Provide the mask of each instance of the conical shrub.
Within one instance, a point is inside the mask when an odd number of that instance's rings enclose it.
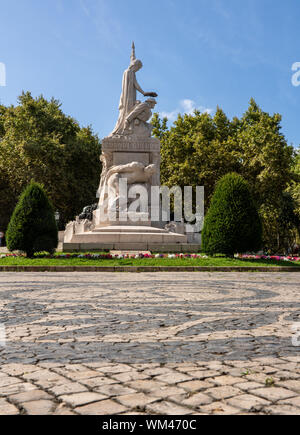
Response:
[[[204,225],[202,233],[202,250],[210,255],[219,254],[224,254],[228,256],[232,256],[236,253],[252,252],[261,249],[262,243],[262,227],[260,218],[258,212],[251,195],[247,182],[239,175],[235,173],[229,173],[222,178],[218,183],[212,198],[210,206],[204,221]]]
[[[31,182],[21,195],[10,220],[6,234],[7,246],[10,251],[17,250],[25,252],[28,257],[32,257],[35,252],[46,251],[50,253],[54,252],[58,243],[58,232],[53,209],[44,190],[42,185],[34,182]]]

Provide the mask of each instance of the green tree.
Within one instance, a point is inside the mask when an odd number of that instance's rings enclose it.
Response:
[[[55,220],[53,208],[46,195],[42,185],[34,182],[31,182],[22,194],[17,204],[9,223],[6,235],[7,246],[10,251],[19,250],[25,252],[27,256],[31,258],[35,252],[46,251],[53,253],[57,246],[58,242],[58,232]]]
[[[177,119],[169,129],[156,115],[154,119],[154,133],[161,141],[162,151],[161,174],[161,182],[169,186],[200,185],[205,187],[205,210],[207,210],[217,182],[227,173],[236,172],[243,176],[248,182],[254,200],[258,208],[263,224],[263,235],[264,247],[274,251],[278,243],[278,222],[280,211],[282,194],[294,178],[292,167],[294,155],[294,148],[288,145],[281,131],[281,116],[277,114],[271,115],[262,111],[255,101],[251,99],[248,109],[240,119],[236,117],[229,121],[222,109],[218,108],[214,116],[196,111],[191,115],[179,115]],[[298,187],[294,186],[295,194]]]
[[[300,227],[300,217],[297,208],[297,204],[295,200],[290,192],[283,192],[281,197],[279,214],[277,220],[277,252],[281,252],[286,254],[291,253],[299,235]]]
[[[296,214],[300,217],[300,148],[298,148],[295,154],[293,163],[292,168],[293,176],[289,186],[287,190],[292,196],[293,200],[295,201],[295,205],[296,209],[295,210]]]
[[[277,224],[280,213],[282,193],[286,190],[292,178],[292,166],[294,150],[293,147],[288,145],[283,134],[281,132],[281,116],[278,114],[270,115],[262,111],[252,98],[248,109],[241,119],[237,129],[236,140],[239,146],[242,165],[241,173],[249,183],[263,221],[264,231],[264,245],[272,251],[276,251],[278,238],[277,229]]]
[[[62,225],[72,219],[82,210],[83,206],[94,202],[101,170],[99,159],[101,148],[98,137],[93,134],[91,127],[81,128],[75,120],[62,112],[60,103],[54,99],[48,101],[42,96],[34,99],[29,92],[21,95],[17,106],[4,107],[0,106],[0,185],[1,192],[0,199],[0,227],[6,227],[19,196],[27,184],[33,179],[43,184],[55,208],[60,212]]]
[[[231,139],[234,130],[230,122],[222,110],[218,108],[214,118],[209,114],[196,111],[191,115],[179,115],[173,126],[167,131],[164,124],[158,121],[156,116],[154,119],[154,133],[161,141],[161,183],[169,186],[205,186],[205,204],[207,208],[217,181],[228,172],[239,170],[239,162],[234,142]]]
[[[256,251],[260,249],[262,244],[261,234],[262,235],[261,221],[247,183],[241,176],[235,173],[231,173],[226,175],[218,182],[208,211],[204,221],[204,225],[202,235],[202,250],[207,253],[212,255],[217,253],[232,256],[236,253],[242,253],[250,251]]]

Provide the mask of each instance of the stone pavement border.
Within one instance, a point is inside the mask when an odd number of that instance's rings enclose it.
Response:
[[[214,266],[0,266],[0,272],[130,272],[134,273],[141,272],[265,272],[300,272],[300,266],[272,266],[268,267],[254,266],[224,266],[226,267]]]

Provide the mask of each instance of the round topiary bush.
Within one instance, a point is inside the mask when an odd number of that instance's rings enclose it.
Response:
[[[7,246],[10,251],[17,250],[25,252],[28,257],[32,257],[35,252],[46,251],[50,253],[54,252],[58,243],[58,232],[53,209],[43,188],[39,183],[31,182],[24,191],[20,197],[9,223],[6,235]]]
[[[262,245],[262,227],[260,218],[256,207],[253,201],[247,182],[239,175],[235,173],[231,173],[224,176],[218,183],[212,198],[210,206],[204,221],[204,225],[202,233],[202,250],[208,254],[212,255],[217,254],[224,254],[228,256],[232,256],[236,253],[242,253],[251,251],[258,251]]]

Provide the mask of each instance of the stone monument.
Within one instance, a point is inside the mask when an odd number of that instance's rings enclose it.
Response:
[[[102,153],[100,159],[102,163],[102,171],[97,196],[99,200],[97,205],[86,207],[81,215],[67,225],[64,238],[63,250],[96,250],[105,249],[128,250],[179,251],[185,251],[184,247],[187,243],[187,235],[177,233],[165,228],[162,222],[151,220],[151,212],[154,206],[151,202],[151,186],[160,186],[160,142],[157,138],[151,137],[152,127],[149,121],[156,103],[157,94],[153,92],[144,92],[137,80],[136,74],[143,66],[142,62],[135,56],[135,47],[133,42],[130,64],[123,75],[122,88],[119,106],[119,116],[115,127],[111,134],[102,140]],[[137,207],[132,211],[130,206],[134,204],[132,193],[148,192],[148,198],[146,207]],[[137,100],[137,91],[145,97],[145,101]]]

